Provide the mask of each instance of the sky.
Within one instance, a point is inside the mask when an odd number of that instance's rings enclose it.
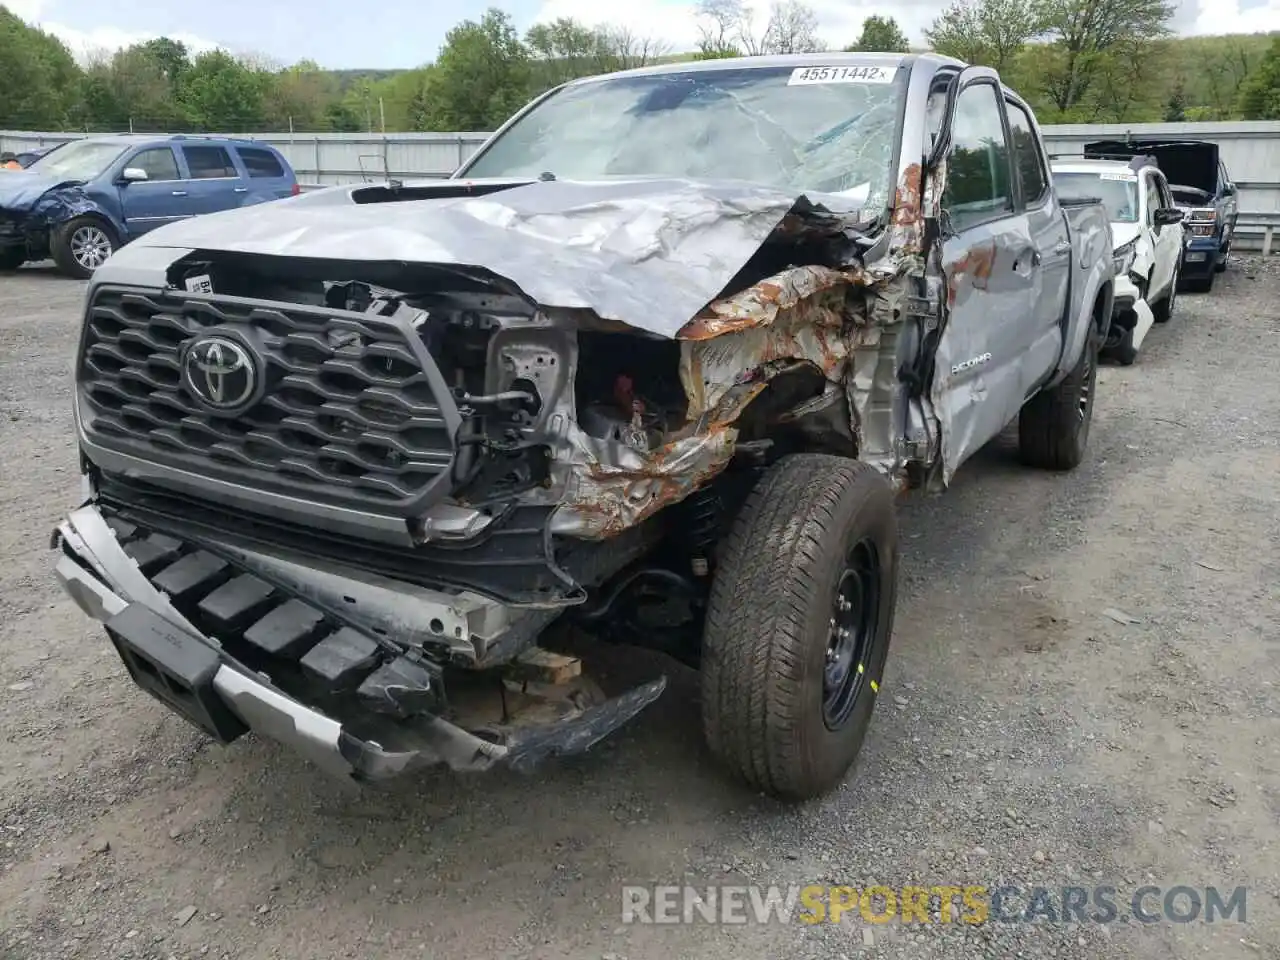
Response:
[[[163,0],[135,0],[129,5],[104,4],[97,0],[0,0],[19,16],[61,37],[79,58],[162,35],[181,40],[197,51],[220,46],[233,52],[263,55],[284,65],[308,58],[330,68],[400,68],[420,65],[435,58],[447,30],[462,19],[478,19],[489,5],[506,9],[521,30],[537,22],[568,16],[590,24],[611,24],[629,28],[636,36],[657,39],[674,52],[693,49],[698,34],[693,10],[696,0],[628,0],[615,6],[595,0],[391,0],[368,5],[341,0],[223,0],[217,3],[177,4]],[[818,14],[821,37],[834,49],[856,40],[864,17],[877,13],[895,17],[913,43],[923,43],[922,31],[945,5],[939,0],[807,0]],[[1180,0],[1173,26],[1181,34],[1215,34],[1280,30],[1280,0]],[[763,24],[769,0],[751,0]]]

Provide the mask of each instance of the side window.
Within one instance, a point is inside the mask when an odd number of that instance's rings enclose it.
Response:
[[[1022,202],[1029,207],[1038,207],[1048,192],[1049,177],[1044,168],[1044,159],[1040,154],[1040,145],[1036,138],[1035,128],[1031,124],[1031,117],[1019,106],[1006,100],[1004,104],[1005,111],[1009,116],[1009,135],[1013,142],[1013,164],[1018,172],[1018,182],[1022,187]]]
[[[1001,112],[1002,99],[992,84],[978,83],[964,89],[957,98],[952,136],[952,152],[949,160],[943,204],[956,231],[999,218],[1013,211],[1010,158]]]
[[[172,181],[181,179],[175,156],[170,147],[148,149],[141,151],[126,163],[127,167],[139,168],[145,171],[150,181]]]
[[[252,178],[283,178],[285,174],[280,162],[272,152],[258,148],[237,147],[237,151],[248,174]]]
[[[1148,176],[1145,181],[1146,207],[1145,220],[1147,224],[1154,224],[1154,212],[1164,206],[1156,182],[1156,178],[1152,176]]]
[[[192,179],[231,178],[239,177],[236,169],[226,149],[214,146],[184,146],[183,150],[186,157]]]

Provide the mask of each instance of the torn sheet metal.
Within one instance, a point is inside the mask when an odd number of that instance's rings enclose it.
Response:
[[[681,378],[689,403],[688,417],[691,421],[707,417],[713,422],[732,422],[746,405],[733,389],[745,377],[767,379],[768,365],[805,360],[815,366],[828,380],[839,381],[850,353],[854,333],[846,296],[850,287],[863,285],[865,276],[859,267],[841,270],[818,266],[796,266],[758,283],[740,293],[716,301],[681,330],[678,337],[685,341],[682,349]]]
[[[392,261],[478,267],[508,280],[544,308],[590,309],[598,316],[670,338],[709,302],[718,297],[788,215],[796,212],[798,229],[816,209],[831,214],[814,227],[826,233],[857,220],[859,202],[827,194],[798,195],[749,184],[672,179],[599,182],[540,181],[482,196],[368,204],[296,203],[289,200],[173,223],[144,236],[130,246],[183,248],[345,261]],[[441,194],[458,187],[443,180]]]
[[[774,376],[799,364],[809,364],[835,384],[844,381],[853,351],[873,333],[863,324],[861,307],[850,305],[851,293],[866,281],[861,267],[839,270],[818,266],[791,267],[734,295],[714,301],[678,332],[682,343],[680,375],[688,402],[685,426],[652,452],[623,449],[600,450],[584,449],[582,463],[575,463],[566,499],[557,515],[556,531],[595,538],[607,537],[639,522],[703,486],[730,463],[739,431],[733,425]]]

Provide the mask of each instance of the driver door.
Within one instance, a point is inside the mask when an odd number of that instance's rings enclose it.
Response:
[[[120,181],[120,191],[123,219],[130,237],[136,237],[164,224],[194,216],[196,212],[183,180],[175,151],[169,146],[145,147],[124,161],[122,169],[137,168],[148,174],[145,181]]]
[[[1003,92],[993,71],[970,67],[963,73],[950,128],[950,152],[946,162],[946,188],[941,202],[946,213],[942,247],[947,319],[936,353],[932,397],[941,428],[944,472],[948,480],[958,465],[995,436],[1016,416],[1024,400],[1028,359],[1038,335],[1037,301],[1052,292],[1044,290],[1043,260],[1017,195]]]

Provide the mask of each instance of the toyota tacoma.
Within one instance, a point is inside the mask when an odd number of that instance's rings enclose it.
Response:
[[[1068,471],[1083,459],[1092,416],[1097,352],[1112,313],[1112,240],[1106,210],[1096,201],[1059,202],[1032,110],[991,70],[932,55],[821,54],[669,65],[574,81],[535,99],[446,181],[350,185],[164,227],[115,252],[89,282],[75,378],[84,499],[54,534],[57,577],[84,612],[100,621],[136,683],[223,743],[253,729],[340,774],[371,782],[426,764],[475,771],[582,752],[641,712],[664,692],[664,675],[605,693],[589,669],[594,643],[647,643],[700,670],[703,732],[714,757],[751,786],[781,798],[810,798],[839,783],[860,749],[882,681],[894,618],[899,552],[894,495],[909,488],[941,490],[968,457],[1017,419],[1022,457],[1032,466]]]

